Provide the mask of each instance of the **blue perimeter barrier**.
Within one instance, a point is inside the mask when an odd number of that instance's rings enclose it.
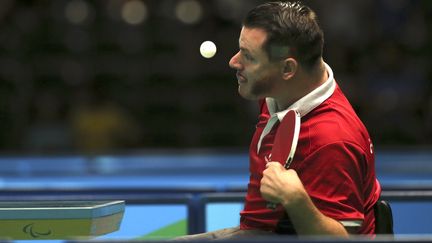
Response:
[[[22,188],[26,189],[39,188],[49,189],[54,188],[110,188],[146,188],[158,190],[209,190],[222,192],[245,190],[248,180],[248,156],[246,152],[193,151],[189,152],[171,151],[141,151],[143,152],[117,155],[97,155],[93,156],[71,155],[28,155],[24,156],[10,155],[0,156],[0,188]],[[405,189],[425,189],[432,188],[432,150],[426,149],[393,149],[377,151],[376,156],[376,163],[377,175],[384,189],[388,188]]]

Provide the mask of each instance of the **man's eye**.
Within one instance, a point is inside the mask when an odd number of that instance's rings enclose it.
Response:
[[[251,61],[254,60],[252,56],[248,54],[246,54],[244,55],[246,59]]]

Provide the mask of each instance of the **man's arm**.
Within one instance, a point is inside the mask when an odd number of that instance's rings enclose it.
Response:
[[[261,194],[266,201],[282,204],[287,212],[294,227],[299,235],[331,235],[348,237],[348,233],[342,224],[335,220],[322,214],[314,204],[305,189],[300,179],[295,171],[291,169],[287,170],[278,162],[267,163],[267,168],[264,172],[261,182]]]

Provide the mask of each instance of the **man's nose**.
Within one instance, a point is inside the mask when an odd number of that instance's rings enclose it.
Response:
[[[238,52],[230,59],[229,64],[229,66],[234,69],[239,70],[241,69],[241,63],[239,61],[239,56],[240,52]]]

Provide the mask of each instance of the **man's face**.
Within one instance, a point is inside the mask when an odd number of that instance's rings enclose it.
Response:
[[[272,96],[277,90],[278,79],[280,79],[280,67],[278,63],[270,62],[268,56],[262,47],[263,44],[266,40],[267,34],[263,29],[255,28],[247,28],[243,27],[240,34],[239,45],[240,51],[232,57],[229,63],[230,67],[237,71],[238,89],[240,95],[247,99],[259,99]]]

